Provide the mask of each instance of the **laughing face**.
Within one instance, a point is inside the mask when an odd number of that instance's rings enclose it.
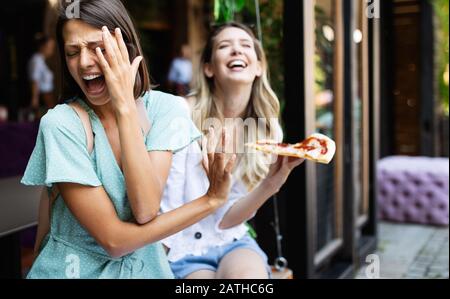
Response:
[[[65,25],[63,29],[64,47],[67,67],[71,75],[83,92],[87,99],[92,105],[99,106],[103,105],[109,102],[110,98],[104,77],[95,50],[97,46],[103,50],[102,30],[94,27],[84,22],[77,20],[70,20]]]
[[[261,63],[258,59],[253,40],[249,34],[240,28],[231,27],[223,30],[215,37],[213,48],[211,62],[206,64],[204,70],[207,77],[213,78],[218,82],[229,82],[241,84],[252,84],[256,77],[260,77],[262,73]]]

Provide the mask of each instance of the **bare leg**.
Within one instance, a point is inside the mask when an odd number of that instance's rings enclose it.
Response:
[[[186,279],[215,279],[216,273],[216,272],[208,270],[201,270],[194,272],[184,278]]]
[[[217,274],[216,278],[221,279],[269,279],[265,263],[260,255],[254,251],[249,249],[236,249],[231,252],[224,257],[220,263]]]

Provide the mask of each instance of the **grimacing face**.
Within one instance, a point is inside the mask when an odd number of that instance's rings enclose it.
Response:
[[[104,105],[110,101],[110,97],[105,80],[95,50],[98,46],[104,51],[102,35],[102,30],[94,27],[80,20],[70,20],[63,26],[63,34],[65,58],[68,69],[73,78],[79,86],[89,102],[95,106],[99,106]]]
[[[251,36],[245,31],[239,28],[230,27],[221,31],[216,37],[214,41],[211,62],[206,64],[204,69],[205,75],[209,78],[214,78],[216,82],[230,82],[240,84],[252,84],[256,77],[262,76],[262,67],[261,63],[258,59],[253,40]]]

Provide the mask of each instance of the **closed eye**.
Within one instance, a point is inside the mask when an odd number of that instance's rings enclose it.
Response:
[[[66,56],[69,57],[73,57],[77,55],[79,53],[77,52],[66,52]]]
[[[218,49],[222,49],[227,47],[231,45],[231,43],[229,41],[223,40],[217,43],[217,47]]]

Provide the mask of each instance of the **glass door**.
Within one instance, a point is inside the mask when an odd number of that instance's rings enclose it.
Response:
[[[369,202],[369,102],[369,76],[368,29],[368,20],[365,14],[365,7],[364,2],[357,0],[353,0],[352,25],[352,54],[352,68],[353,83],[352,98],[352,124],[353,170],[353,182],[354,200],[357,205],[357,219],[356,224],[358,228],[362,227],[368,222]]]
[[[342,153],[343,147],[343,39],[342,0],[313,0],[304,2],[305,20],[305,99],[306,135],[316,132],[324,134],[336,141],[337,147],[337,152],[333,162],[327,165],[312,163],[307,163],[307,183],[309,202],[312,206],[312,223],[315,230],[313,237],[315,255],[314,260],[314,266],[319,267],[340,250],[343,244],[343,214],[342,207],[343,165]]]

